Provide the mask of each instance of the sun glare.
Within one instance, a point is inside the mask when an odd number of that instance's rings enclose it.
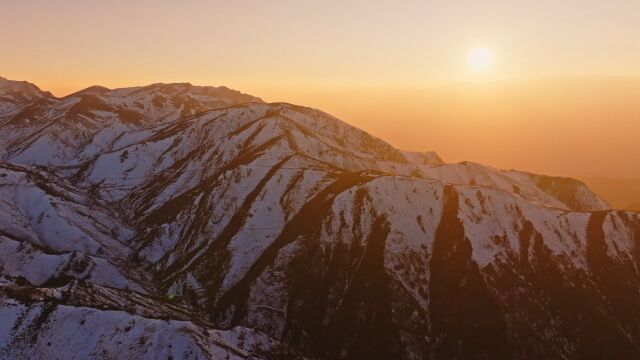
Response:
[[[467,60],[469,65],[474,71],[479,72],[485,72],[493,66],[494,62],[494,56],[493,52],[489,49],[484,47],[480,47],[472,50],[468,55]]]

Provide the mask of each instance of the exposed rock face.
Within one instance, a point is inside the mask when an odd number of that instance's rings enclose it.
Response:
[[[434,153],[405,153],[320,111],[282,103],[271,104],[225,88],[195,87],[188,84],[158,84],[140,88],[110,90],[96,86],[59,100],[31,85],[0,80],[0,269],[2,279],[0,357],[37,357],[64,345],[64,354],[100,358],[128,352],[139,358],[248,358],[303,357],[328,359],[535,358],[640,357],[640,214],[613,210],[579,181],[490,168],[474,163],[446,164]],[[96,324],[84,330],[82,322]]]

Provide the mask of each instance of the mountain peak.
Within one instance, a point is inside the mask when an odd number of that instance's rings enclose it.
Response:
[[[73,96],[92,95],[97,95],[104,94],[112,90],[108,88],[103,86],[98,85],[94,85],[84,89],[66,96],[66,98],[75,97]]]
[[[181,83],[155,83],[138,89],[138,91],[150,91],[175,95],[180,93],[206,97],[223,97],[232,98],[237,101],[248,102],[258,102],[262,104],[263,100],[257,97],[243,93],[237,90],[232,89],[225,86],[206,86],[194,85],[188,82],[183,82]]]
[[[174,120],[214,109],[248,103],[264,103],[261,99],[226,87],[196,86],[189,83],[155,83],[150,85],[110,89],[103,86],[95,85],[66,96],[62,100],[72,100],[76,98],[82,98],[72,108],[76,114],[82,115],[87,112],[102,110],[114,111],[124,115],[132,121],[153,122],[160,122]],[[83,115],[91,117],[91,113]]]
[[[0,94],[7,100],[13,103],[13,106],[24,106],[26,105],[42,99],[53,99],[54,97],[50,92],[41,90],[38,86],[26,81],[21,81],[9,80],[5,78],[0,78]]]

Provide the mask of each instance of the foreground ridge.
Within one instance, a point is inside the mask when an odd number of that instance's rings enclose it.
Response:
[[[321,111],[285,103],[271,103],[222,87],[199,87],[188,84],[161,84],[125,89],[90,88],[59,99],[31,84],[0,79],[0,315],[0,358],[43,358],[53,350],[68,357],[101,358],[127,353],[136,358],[400,358],[567,358],[602,357],[626,358],[640,356],[640,274],[640,214],[613,210],[580,181],[499,169],[468,162],[448,165],[433,152],[413,153],[400,150]]]

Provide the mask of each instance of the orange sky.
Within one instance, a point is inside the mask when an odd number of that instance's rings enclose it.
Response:
[[[326,1],[284,0],[257,1],[175,0],[30,0],[26,1],[0,1],[0,25],[3,47],[0,63],[4,77],[29,79],[60,95],[97,83],[107,86],[120,86],[158,82],[189,81],[196,84],[223,84],[272,98],[286,98],[291,92],[315,89],[420,88],[475,78],[466,64],[467,52],[482,44],[496,52],[496,64],[489,78],[508,78],[566,74],[640,74],[640,2],[633,0],[603,1],[599,0],[477,1],[367,1],[331,0]]]
[[[632,135],[640,132],[638,114],[636,79],[618,77],[640,75],[640,0],[600,1],[591,0],[485,1],[337,1],[272,0],[268,1],[160,0],[134,1],[56,0],[0,1],[0,30],[3,35],[0,57],[0,76],[29,81],[60,96],[95,84],[117,87],[163,82],[187,82],[206,85],[225,85],[263,98],[268,101],[285,101],[321,108],[404,148],[437,150],[449,161],[470,159],[504,167],[513,167],[566,175],[615,172],[616,176],[640,177],[640,169],[622,164],[640,159],[640,146]],[[479,46],[490,48],[496,60],[489,70],[479,73],[467,64],[468,53]],[[571,80],[555,77],[571,75]],[[610,94],[621,94],[620,100]]]
[[[640,180],[640,77],[546,77],[537,79],[488,83],[460,83],[420,90],[402,91],[353,91],[298,94],[298,103],[314,103],[321,108],[330,109],[334,115],[387,140],[398,147],[413,150],[435,149],[447,162],[470,160],[504,168],[515,168],[547,174],[586,178],[599,176]]]

